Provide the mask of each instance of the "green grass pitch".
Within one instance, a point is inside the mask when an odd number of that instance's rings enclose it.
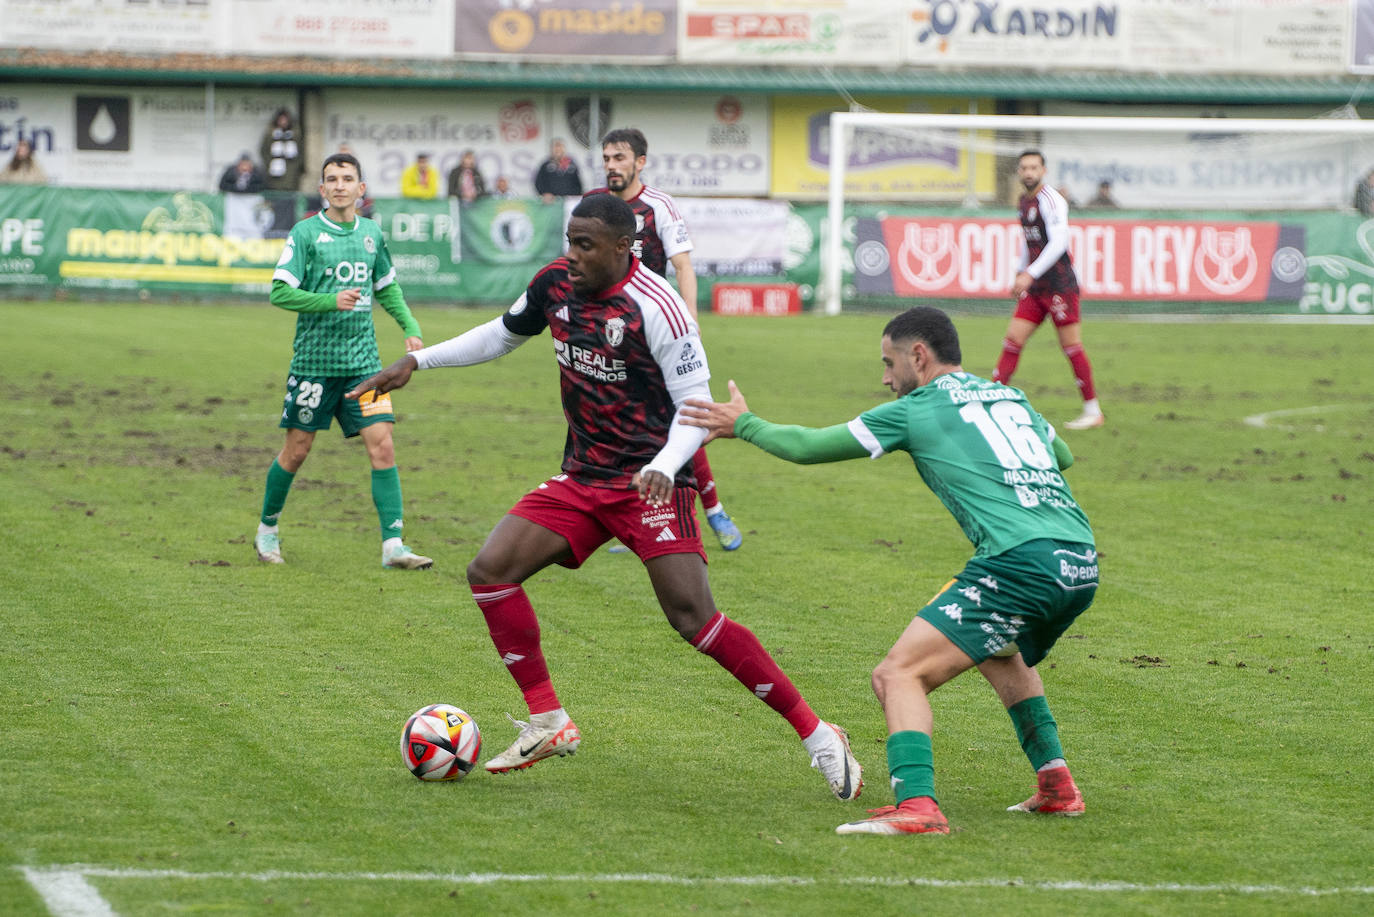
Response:
[[[1089,813],[1081,819],[1039,819],[1003,811],[1029,794],[1034,779],[993,692],[972,672],[934,694],[937,792],[955,830],[951,837],[836,837],[834,826],[888,802],[882,717],[867,676],[913,613],[962,563],[971,549],[904,456],[818,467],[790,466],[736,441],[710,446],[724,501],[747,535],[740,552],[709,551],[718,606],[755,630],[822,716],[848,728],[868,779],[858,803],[834,801],[786,724],[667,627],[636,560],[602,552],[577,572],[551,568],[529,583],[557,688],[585,734],[581,751],[517,774],[424,785],[403,770],[396,744],[405,717],[425,703],[454,702],[478,720],[488,758],[515,735],[504,714],[524,711],[465,586],[464,568],[501,514],[527,489],[557,471],[564,431],[548,337],[486,366],[421,373],[396,399],[408,542],[437,561],[428,573],[383,572],[362,446],[322,433],[281,520],[286,567],[260,566],[251,547],[289,359],[292,317],[268,306],[0,304],[3,440],[0,452],[0,914],[48,914],[43,889],[64,913],[172,914],[631,913],[828,914],[1361,914],[1373,909],[1374,511],[1374,325],[1162,324],[1087,319],[1086,336],[1109,426],[1066,436],[1079,460],[1068,475],[1098,534],[1105,583],[1096,602],[1041,667]],[[878,346],[884,315],[703,320],[717,396],[731,377],[765,418],[814,425],[842,422],[884,399]],[[1030,342],[1015,380],[1054,423],[1078,413],[1070,371],[1047,328]],[[958,317],[968,370],[990,373],[1006,317]],[[492,317],[497,311],[416,309],[433,343]],[[400,333],[378,315],[385,360],[399,355]]]

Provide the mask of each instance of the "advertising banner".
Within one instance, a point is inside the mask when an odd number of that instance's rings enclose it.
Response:
[[[15,188],[0,193],[0,240],[8,233],[14,238],[0,244],[0,285],[35,285],[40,275],[47,286],[107,291],[267,292],[273,268],[282,249],[281,233],[290,226],[279,227],[277,213],[262,196],[247,196],[261,214],[252,224],[254,235],[228,235],[224,230],[224,196],[189,192],[159,193],[36,188]]]
[[[1374,222],[1349,213],[1306,212],[1253,214],[1242,220],[1223,212],[1184,214],[1117,212],[1071,221],[1071,247],[1086,309],[1101,312],[1159,311],[1331,315],[1374,315]],[[57,289],[150,299],[169,294],[216,298],[265,298],[285,231],[302,214],[267,196],[103,191],[0,185],[0,293],[48,299]],[[855,204],[845,220],[846,302],[896,308],[915,301],[948,301],[971,308],[1009,309],[1012,266],[1023,237],[1014,217],[992,218],[977,212]],[[517,299],[534,274],[561,250],[562,206],[534,201],[487,201],[455,214],[448,203],[380,198],[374,206],[407,297],[417,301],[505,306]],[[697,261],[703,301],[717,302],[710,292],[718,279],[723,285],[718,307],[724,312],[777,312],[814,302],[825,223],[825,205],[801,204],[788,208],[781,270],[750,275],[765,259]]]
[[[1267,75],[1336,74],[1346,60],[1349,30],[1347,0],[1232,0],[1222,3],[1178,3],[1173,0],[1139,0],[1119,5],[1129,27],[1126,36],[1129,49],[1121,65],[1125,69],[1164,72],[1254,73]]]
[[[908,14],[897,21],[905,34],[905,61],[910,64],[941,67],[1021,67],[1026,69],[1087,68],[1111,71],[1261,73],[1266,75],[1339,73],[1346,68],[1349,30],[1347,0],[1225,0],[1203,3],[1181,3],[1174,0],[1133,0],[1129,2],[1096,2],[1092,0],[1054,0],[1050,2],[985,2],[981,0],[927,0],[908,5]]]
[[[297,0],[287,3],[278,0],[219,0],[221,6],[227,2],[231,8],[224,51],[235,53],[294,56],[300,54],[359,58],[382,57],[438,58],[451,56],[455,4],[449,0]]]
[[[1290,208],[1306,210],[1349,206],[1356,183],[1374,163],[1374,134],[1361,137],[1312,134],[1241,134],[1226,130],[1227,117],[1254,117],[1245,108],[1234,106],[1129,106],[1130,115],[1138,117],[1204,117],[1212,119],[1217,129],[1191,133],[1144,134],[1062,131],[1046,132],[1041,139],[1051,183],[1081,200],[1089,199],[1100,181],[1111,181],[1113,197],[1127,208],[1267,209]],[[1046,103],[1045,115],[1101,115],[1103,107],[1071,103]],[[1266,106],[1261,117],[1311,119],[1316,113],[1313,108]],[[1121,105],[1112,113],[1123,114]]]
[[[507,304],[517,299],[537,272],[561,254],[564,219],[561,203],[546,204],[537,199],[501,200],[488,198],[460,206],[449,198],[432,201],[389,199],[375,201],[374,217],[382,227],[403,290],[409,298],[455,302],[492,302]]]
[[[706,62],[765,65],[780,63],[869,65],[895,67],[901,63],[902,31],[898,26],[903,4],[897,0],[731,0],[683,0],[678,60],[689,63]]]
[[[1255,73],[1267,75],[1337,75],[1369,67],[1367,0],[1116,0],[558,0],[139,0],[0,0],[0,46],[126,52],[429,58],[456,57],[488,60],[627,61],[701,63],[902,66],[1044,70],[1054,67],[1166,73]]]
[[[786,250],[786,237],[789,206],[786,202],[745,199],[721,199],[679,198],[677,202],[689,228],[694,247],[691,256],[694,270],[697,274],[717,277],[776,274],[782,273]]]
[[[214,96],[213,127],[207,127],[205,90],[199,88],[39,83],[0,83],[0,154],[5,162],[18,139],[30,139],[35,159],[53,185],[135,189],[160,188],[207,191],[216,187],[220,174],[244,151],[257,158],[258,142],[277,108],[295,106],[295,92],[288,89],[221,88]],[[211,135],[215,148],[213,157],[206,154]]]
[[[952,135],[949,140],[903,134],[898,131],[875,131],[856,129],[850,143],[845,185],[847,198],[899,200],[989,198],[996,192],[995,157],[974,155]],[[798,199],[826,197],[828,186],[830,162],[829,118],[832,112],[846,110],[841,100],[831,96],[778,96],[773,101],[773,173],[772,196]],[[914,99],[905,110],[944,113],[967,113],[973,104],[978,111],[993,111],[990,101]],[[857,100],[877,111],[890,110],[891,100],[877,98]]]
[[[1374,0],[1352,0],[1351,6],[1352,22],[1350,41],[1350,71],[1363,74],[1374,73]]]
[[[769,121],[767,99],[761,95],[670,95],[606,93],[594,97],[584,94],[418,90],[399,95],[385,90],[351,90],[330,88],[324,91],[324,135],[327,150],[346,142],[363,164],[370,192],[382,196],[399,195],[401,171],[421,152],[429,153],[444,180],[466,149],[473,149],[488,189],[504,174],[518,196],[534,196],[533,177],[555,138],[564,140],[569,154],[578,162],[584,191],[605,185],[599,138],[612,128],[633,125],[644,132],[650,145],[643,180],[671,194],[761,196],[768,192]],[[446,181],[441,181],[440,196],[447,193]]]
[[[505,0],[464,0],[456,5],[452,48],[461,56],[500,58],[555,56],[562,60],[581,58],[598,61],[610,58],[673,59],[677,49],[677,0],[526,0],[516,3]]]
[[[224,38],[230,16],[230,0],[160,0],[155,4],[138,0],[62,0],[58,2],[35,2],[31,0],[0,0],[0,46],[50,48],[64,50],[109,50],[178,53],[224,53]]]
[[[1084,300],[1204,301],[1253,302],[1267,300],[1297,300],[1302,292],[1305,238],[1303,226],[1266,222],[1106,219],[1074,221],[1070,226],[1070,250]],[[860,292],[913,297],[956,298],[1006,298],[1024,242],[1020,222],[986,219],[889,217],[858,219],[855,229],[855,285]]]
[[[753,315],[780,316],[800,314],[802,309],[799,291],[796,284],[788,283],[766,284],[745,284],[718,282],[712,288],[711,307],[712,313],[728,315]]]

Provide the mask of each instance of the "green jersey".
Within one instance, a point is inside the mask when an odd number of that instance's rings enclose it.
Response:
[[[290,369],[293,374],[320,376],[357,376],[380,372],[381,365],[372,315],[374,296],[396,283],[395,271],[379,224],[359,215],[351,225],[335,223],[320,212],[295,224],[272,277],[297,290],[324,295],[319,308],[300,309],[294,342],[294,354]],[[419,336],[419,329],[396,288],[389,297],[376,297],[409,336]],[[351,287],[360,289],[361,297],[351,311],[340,310],[323,300]]]
[[[1088,520],[1072,496],[1050,444],[1053,434],[1046,421],[1032,408],[1020,390],[964,372],[944,374],[892,402],[866,411],[847,425],[850,433],[873,458],[895,451],[909,452],[923,481],[946,506],[975,547],[975,556],[997,555],[1026,542],[1044,538],[1092,545],[1094,539]]]

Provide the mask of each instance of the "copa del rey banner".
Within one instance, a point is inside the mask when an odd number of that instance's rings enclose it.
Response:
[[[1305,279],[1305,227],[1271,222],[1105,219],[1077,221],[1070,226],[1070,250],[1084,300],[1239,301],[1294,300],[1301,296]],[[1025,241],[1020,224],[1003,220],[932,216],[859,219],[856,224],[855,283],[860,293],[935,298],[995,298],[1008,295]]]

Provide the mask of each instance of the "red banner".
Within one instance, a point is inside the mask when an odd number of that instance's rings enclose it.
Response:
[[[712,311],[717,314],[736,315],[764,315],[775,316],[801,313],[800,293],[796,284],[789,283],[767,284],[750,284],[716,283],[712,290]]]
[[[1274,269],[1276,253],[1285,264],[1303,253],[1305,228],[1270,222],[1245,222],[1103,219],[1075,221],[1070,227],[1070,251],[1084,300],[1247,301],[1298,298],[1303,290],[1290,271]],[[909,297],[990,299],[1008,295],[1025,239],[1019,224],[1011,221],[932,216],[861,219],[856,223],[855,280],[858,291]]]

